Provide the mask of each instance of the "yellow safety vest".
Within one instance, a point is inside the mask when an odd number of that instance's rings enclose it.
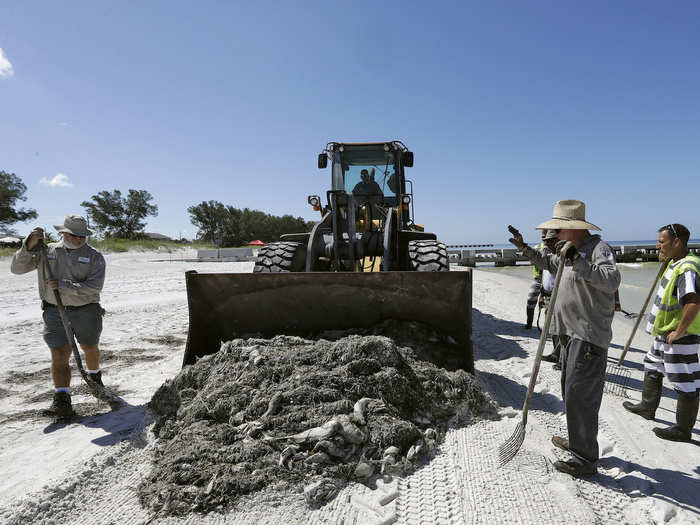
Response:
[[[673,291],[679,277],[690,269],[700,276],[700,257],[689,254],[675,267],[668,283],[665,288],[659,309],[654,322],[652,333],[654,335],[664,335],[674,330],[679,326],[682,315],[683,308]],[[697,315],[687,330],[688,334],[700,335],[700,315]],[[674,263],[676,261],[670,261],[667,267]]]
[[[533,263],[533,279],[537,280],[541,278],[542,272],[542,270],[538,269]],[[533,248],[538,251],[543,247],[544,247],[544,243],[540,243]]]

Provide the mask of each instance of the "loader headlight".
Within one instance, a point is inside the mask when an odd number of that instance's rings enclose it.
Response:
[[[409,195],[403,195],[402,198],[402,203],[406,205],[410,204],[411,198],[411,196]]]
[[[319,211],[320,209],[321,204],[321,200],[319,196],[317,195],[311,195],[307,197],[308,204],[309,204],[313,207],[315,211]]]

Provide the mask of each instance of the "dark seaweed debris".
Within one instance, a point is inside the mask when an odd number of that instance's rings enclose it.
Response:
[[[430,456],[449,426],[464,425],[473,417],[492,413],[493,403],[472,375],[461,370],[446,371],[423,359],[427,346],[448,345],[425,327],[412,323],[387,322],[373,330],[329,334],[337,340],[277,336],[272,339],[237,339],[224,344],[218,353],[200,360],[160,387],[153,397],[149,407],[161,417],[153,428],[157,439],[151,474],[138,488],[142,505],[161,515],[182,515],[192,512],[225,511],[234,507],[240,496],[271,487],[299,492],[305,485],[324,486],[323,497],[306,496],[311,505],[322,504],[350,480],[364,481],[381,472],[403,473],[413,469],[417,461]]]

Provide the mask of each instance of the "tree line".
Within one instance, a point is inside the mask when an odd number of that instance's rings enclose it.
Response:
[[[198,228],[197,239],[221,246],[238,246],[257,239],[266,242],[276,241],[283,234],[310,231],[314,223],[291,215],[275,216],[259,210],[239,209],[213,200],[187,207],[191,223]],[[147,217],[158,215],[158,206],[153,203],[153,196],[146,190],[129,189],[126,195],[117,189],[111,191],[103,190],[81,203],[88,218],[91,228],[105,237],[135,239],[143,237]],[[24,222],[38,217],[36,210],[22,208],[18,205],[26,199],[27,187],[17,175],[0,170],[0,230],[12,235],[16,232],[10,227],[19,222]]]
[[[310,231],[314,223],[292,215],[275,216],[259,210],[252,210],[248,208],[240,209],[212,200],[188,207],[191,223],[198,228],[198,239],[213,243],[219,246],[237,246],[245,244],[252,240],[260,240],[266,242],[278,240],[282,234],[305,232]]]

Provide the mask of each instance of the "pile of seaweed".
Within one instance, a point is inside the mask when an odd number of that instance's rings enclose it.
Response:
[[[325,333],[316,340],[281,335],[270,339],[237,339],[223,344],[220,351],[186,368],[159,388],[148,406],[161,417],[154,426],[156,440],[152,471],[138,489],[141,503],[158,515],[182,515],[192,512],[226,511],[234,507],[241,496],[272,487],[282,490],[302,490],[310,506],[318,506],[332,498],[349,481],[369,482],[374,476],[406,473],[430,456],[448,428],[467,424],[472,418],[493,414],[494,403],[482,390],[474,376],[462,370],[447,371],[424,359],[426,355],[452,351],[447,343],[423,325],[390,321],[367,331]]]

